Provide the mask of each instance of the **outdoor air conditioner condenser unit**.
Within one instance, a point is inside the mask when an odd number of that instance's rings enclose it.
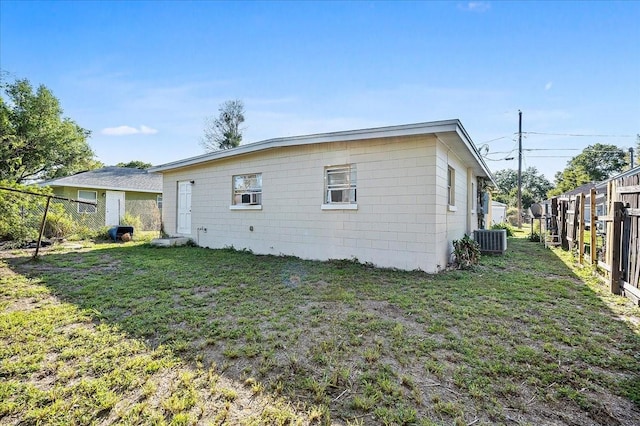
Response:
[[[506,230],[501,229],[499,230],[474,230],[474,240],[479,244],[481,253],[493,253],[504,254],[507,248],[507,239]]]

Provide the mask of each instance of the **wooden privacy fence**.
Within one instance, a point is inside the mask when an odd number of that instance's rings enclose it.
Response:
[[[631,173],[627,173],[598,185],[589,191],[568,197],[557,197],[550,200],[547,204],[543,229],[543,240],[547,246],[558,246],[576,253],[579,263],[595,265],[609,285],[612,293],[625,295],[640,305],[640,168]]]
[[[640,301],[640,171],[634,175],[621,178],[613,182],[611,190],[616,197],[614,203],[614,211],[613,232],[620,235],[620,250],[614,249],[613,252],[620,254],[620,291],[627,295],[635,297],[636,301]]]

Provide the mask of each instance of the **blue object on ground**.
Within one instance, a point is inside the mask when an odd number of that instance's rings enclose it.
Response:
[[[108,230],[108,234],[111,239],[115,242],[124,234],[127,233],[133,238],[134,228],[130,226],[114,226]]]

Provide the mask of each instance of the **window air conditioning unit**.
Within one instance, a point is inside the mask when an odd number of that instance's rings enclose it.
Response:
[[[507,248],[507,237],[506,230],[474,230],[474,240],[479,244],[481,253],[493,253],[504,254]]]
[[[241,202],[242,204],[246,204],[255,205],[260,204],[259,199],[259,193],[246,193],[241,195]]]

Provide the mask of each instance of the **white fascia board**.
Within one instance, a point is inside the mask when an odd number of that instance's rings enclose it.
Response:
[[[160,165],[148,169],[149,172],[162,172],[201,164],[220,159],[276,148],[335,142],[344,142],[371,139],[409,136],[427,134],[433,134],[447,132],[456,132],[460,124],[459,119],[449,120],[376,128],[346,131],[271,139],[239,146],[239,147],[206,154]]]
[[[459,123],[457,130],[458,135],[480,166],[486,175],[490,180],[495,187],[497,187],[497,185],[492,174],[478,150],[463,126]]]
[[[96,185],[74,184],[48,184],[41,186],[58,187],[68,187],[86,189],[93,189],[113,191],[128,192],[136,192],[149,193],[162,194],[162,190],[150,190],[146,189],[126,188],[118,188]]]

